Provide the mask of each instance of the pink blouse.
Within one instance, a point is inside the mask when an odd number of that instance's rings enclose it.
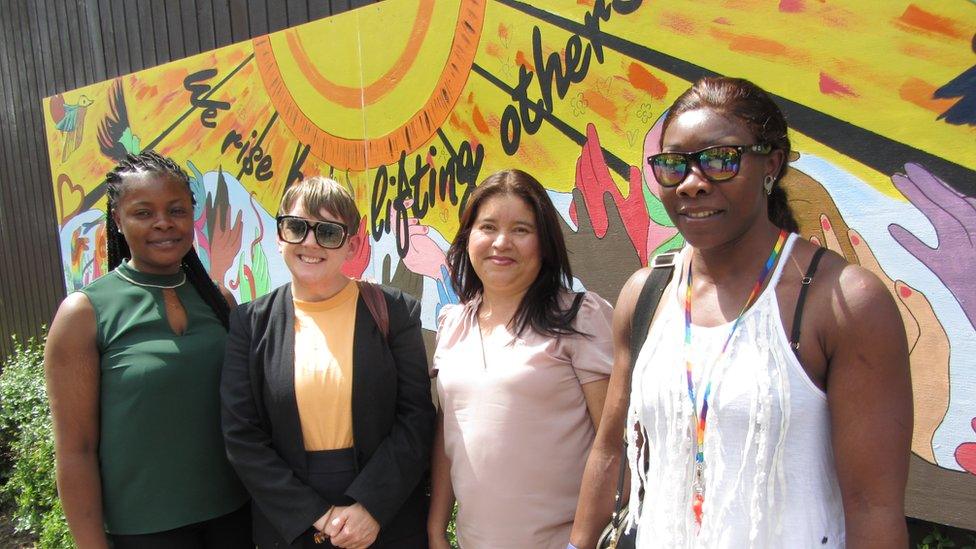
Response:
[[[444,306],[439,315],[437,344],[432,366],[444,419],[445,450],[450,461],[452,485],[458,502],[457,534],[463,549],[503,548],[564,549],[569,539],[585,464],[595,433],[582,390],[583,384],[606,379],[612,368],[611,305],[594,293],[586,292],[573,326],[590,337],[573,335],[557,338],[540,335],[528,329],[510,345],[483,349],[475,316],[480,298],[463,305]],[[575,295],[567,293],[561,297],[565,307],[571,303]]]

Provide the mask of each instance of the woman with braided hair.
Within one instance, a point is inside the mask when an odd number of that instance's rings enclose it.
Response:
[[[70,529],[79,548],[128,547],[252,547],[248,497],[226,458],[220,427],[218,385],[232,296],[212,281],[193,248],[193,199],[187,174],[172,160],[149,151],[127,158],[107,174],[107,253],[110,272],[64,300],[52,323],[45,351],[46,380],[54,423],[58,489]]]

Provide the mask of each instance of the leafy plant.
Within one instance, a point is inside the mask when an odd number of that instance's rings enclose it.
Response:
[[[921,543],[917,544],[917,549],[939,549],[956,547],[955,541],[944,535],[938,526],[934,526],[931,533],[924,537]]]
[[[14,341],[14,349],[4,363],[0,372],[0,499],[11,507],[16,530],[20,532],[30,532],[39,538],[39,546],[43,548],[67,548],[73,546],[57,493],[55,477],[53,432],[44,383],[43,366],[43,336],[40,342],[32,338],[24,342]]]

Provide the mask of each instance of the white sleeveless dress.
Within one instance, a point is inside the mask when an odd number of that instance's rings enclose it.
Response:
[[[845,546],[844,513],[834,465],[826,394],[814,385],[794,355],[782,325],[775,289],[797,235],[789,236],[769,284],[751,308],[746,311],[723,359],[715,362],[732,324],[713,327],[692,326],[693,377],[697,393],[702,394],[708,381],[712,383],[704,446],[705,468],[705,495],[701,528],[696,525],[691,506],[694,459],[693,413],[687,389],[684,350],[684,310],[678,288],[683,288],[683,279],[672,284],[660,302],[661,310],[635,363],[628,425],[629,461],[632,473],[630,526],[636,526],[638,548],[832,548]],[[643,434],[643,446],[637,447],[636,428]],[[686,259],[688,247],[680,253]]]

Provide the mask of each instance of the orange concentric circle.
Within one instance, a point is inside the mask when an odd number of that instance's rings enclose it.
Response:
[[[402,151],[411,152],[428,141],[449,116],[463,89],[474,61],[483,26],[486,5],[485,0],[460,0],[457,20],[449,52],[432,92],[423,105],[396,128],[384,135],[359,139],[337,136],[320,127],[305,114],[286,84],[269,35],[253,39],[255,60],[267,93],[281,120],[299,140],[308,145],[311,153],[337,169],[358,171],[396,163]],[[360,88],[340,85],[329,80],[314,67],[297,34],[286,34],[287,54],[294,59],[303,76],[324,101],[348,108],[364,108],[386,96],[410,69],[425,38],[434,0],[421,0],[417,5],[417,14],[406,45],[388,71],[373,82]]]

